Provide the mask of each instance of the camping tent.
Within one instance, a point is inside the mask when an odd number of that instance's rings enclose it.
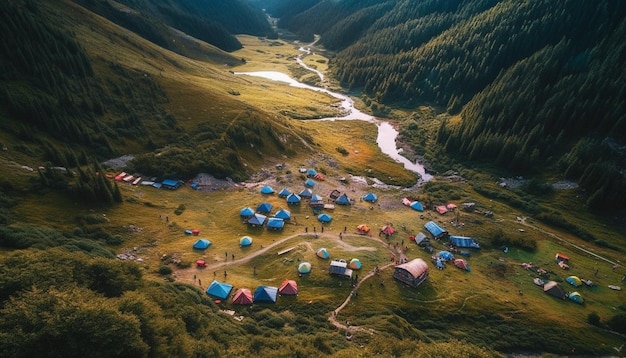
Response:
[[[263,187],[262,187],[260,191],[263,194],[273,194],[275,192],[273,188],[271,186],[267,185]]]
[[[248,219],[248,224],[255,226],[262,226],[265,222],[266,218],[267,217],[261,214],[255,213],[253,216]]]
[[[198,259],[196,262],[196,266],[199,268],[203,268],[207,266],[206,263],[206,261],[202,259]]]
[[[288,189],[284,188],[278,193],[278,195],[279,197],[284,198],[290,195],[291,193]]]
[[[313,188],[315,186],[315,182],[313,180],[309,179],[307,179],[304,183],[305,186],[311,188]]]
[[[290,211],[284,209],[280,209],[282,210],[277,211],[275,215],[274,216],[275,218],[279,218],[285,220],[290,220],[291,216],[291,215]]]
[[[363,196],[363,200],[373,203],[377,201],[377,198],[376,194],[370,192]]]
[[[380,232],[386,235],[386,236],[390,236],[394,234],[396,230],[389,224],[387,224],[380,229]]]
[[[457,209],[457,205],[453,203],[449,202],[447,203],[445,204],[447,205],[445,205],[448,210],[453,210]]]
[[[278,289],[276,287],[266,286],[258,286],[254,293],[254,302],[270,302],[275,303],[277,298],[278,293]]]
[[[425,229],[436,239],[442,238],[448,234],[448,232],[442,228],[433,221],[430,221],[425,224],[424,225]]]
[[[323,174],[318,172],[318,173],[314,175],[314,179],[322,181],[326,180],[325,179],[325,178]]]
[[[317,173],[318,172],[314,169],[308,169],[307,172],[307,176],[312,177],[314,177]]]
[[[299,195],[300,197],[305,198],[310,198],[312,197],[312,193],[310,189],[306,188],[300,192]]]
[[[428,237],[427,239],[426,235],[421,232],[419,232],[414,238],[415,243],[418,245],[428,244],[429,242]]]
[[[298,194],[292,193],[287,196],[286,200],[288,204],[300,204],[301,200],[301,198]]]
[[[448,251],[440,251],[436,256],[446,261],[449,261],[454,259],[454,255]]]
[[[246,218],[250,217],[254,215],[254,211],[253,209],[249,207],[244,207],[246,208],[241,209],[240,214],[240,216]]]
[[[580,278],[576,276],[570,276],[566,278],[566,282],[570,284],[575,287],[578,287],[582,285],[582,282]]]
[[[453,261],[455,265],[456,266],[461,269],[468,271],[470,271],[470,269],[469,265],[466,260],[462,259],[456,259]]]
[[[569,299],[577,303],[582,304],[584,303],[584,301],[581,295],[577,292],[571,292],[568,296]]]
[[[253,241],[251,237],[247,236],[244,236],[240,238],[240,246],[242,247],[246,246],[250,246],[251,245]]]
[[[245,305],[249,305],[253,303],[253,298],[252,294],[250,290],[246,288],[241,288],[237,289],[233,296],[232,301],[233,304]]]
[[[192,235],[197,236],[199,235],[200,231],[199,229],[193,229],[192,230],[191,229]]]
[[[330,255],[327,249],[322,247],[323,248],[318,249],[316,253],[317,256],[324,259],[328,259]]]
[[[298,288],[297,283],[293,280],[285,279],[282,283],[278,290],[279,294],[284,295],[297,295],[298,293]]]
[[[256,211],[263,214],[267,214],[271,212],[272,206],[270,203],[264,202],[260,204],[259,205]]]
[[[442,215],[448,212],[448,210],[445,205],[438,205],[440,206],[436,206],[435,210],[440,214]]]
[[[213,281],[209,286],[206,291],[207,295],[209,295],[216,298],[223,299],[227,298],[231,291],[233,286],[229,284],[221,282],[215,281]]]
[[[569,261],[570,259],[567,255],[560,253],[556,253],[555,258],[555,259],[557,262],[564,261]]]
[[[336,204],[341,205],[351,205],[351,202],[347,195],[347,194],[343,193],[340,197],[336,199]]]
[[[310,262],[301,262],[298,266],[298,271],[301,275],[302,274],[310,273],[312,267]]]
[[[368,225],[364,224],[361,224],[357,226],[357,230],[362,233],[366,233],[370,232],[370,227]]]
[[[276,230],[280,230],[283,229],[285,224],[283,219],[273,217],[275,218],[269,218],[267,224],[267,228]]]
[[[329,215],[325,213],[318,215],[318,220],[323,223],[329,223],[332,219],[333,218]]]
[[[419,286],[422,282],[428,278],[428,266],[426,262],[419,258],[397,266],[396,265],[393,277],[398,280],[413,287]]]
[[[450,236],[449,239],[450,243],[458,248],[475,248],[479,249],[480,247],[479,243],[474,239],[470,237],[458,236]]]
[[[418,201],[415,201],[410,204],[410,206],[411,208],[417,211],[423,212],[422,211],[424,210],[422,203]]]
[[[313,194],[310,199],[310,202],[321,202],[323,205],[323,197],[317,194]]]
[[[544,284],[544,292],[558,298],[564,299],[566,298],[566,294],[564,290],[554,281],[550,281]]]
[[[193,244],[193,248],[199,250],[204,250],[208,248],[211,244],[211,241],[210,241],[206,239],[199,239]]]
[[[351,259],[348,265],[349,268],[357,270],[362,268],[362,264],[358,258],[355,258]]]

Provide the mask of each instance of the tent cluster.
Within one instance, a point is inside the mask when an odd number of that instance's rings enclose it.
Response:
[[[408,197],[406,197],[402,199],[402,201],[403,205],[407,206],[415,210],[420,212],[424,211],[424,207],[422,203],[418,201],[412,199]]]
[[[564,300],[568,298],[572,301],[580,304],[584,304],[584,300],[579,292],[566,292],[557,282],[553,281],[547,281],[543,286],[544,292],[554,297]],[[582,284],[582,280],[575,276],[571,276],[565,280],[576,288]]]
[[[267,286],[261,285],[256,288],[254,292],[247,288],[240,288],[236,290],[231,299],[232,304],[246,305],[250,305],[254,303],[275,303],[279,295],[289,295],[294,296],[298,294],[298,284],[293,280],[285,279],[279,287]],[[218,300],[224,300],[228,298],[233,288],[233,286],[225,282],[213,281],[206,290],[206,294]]]
[[[259,204],[256,211],[249,207],[245,207],[240,210],[240,216],[249,226],[260,227],[265,226],[269,229],[280,230],[284,228],[285,222],[291,219],[291,214],[289,210],[283,209],[279,209],[272,217],[268,217],[272,210],[273,206],[269,202],[264,202]]]

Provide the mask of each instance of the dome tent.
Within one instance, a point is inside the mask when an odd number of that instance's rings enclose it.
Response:
[[[249,207],[244,207],[246,208],[241,209],[240,214],[240,216],[245,218],[250,217],[254,215],[254,211],[253,209]]]
[[[260,189],[260,192],[263,194],[273,194],[275,192],[273,188],[271,186],[267,185],[266,185]]]
[[[321,248],[317,250],[316,253],[317,256],[324,259],[327,259],[331,256],[326,248]]]
[[[248,236],[244,236],[240,238],[240,246],[242,247],[246,246],[250,246],[252,243],[252,238]]]
[[[231,291],[233,287],[232,285],[223,282],[213,281],[209,286],[206,291],[207,295],[211,296],[216,298],[223,299],[227,298]]]
[[[318,220],[323,223],[329,223],[332,219],[333,218],[329,215],[325,213],[318,215]]]
[[[199,250],[204,250],[208,248],[211,244],[211,241],[210,241],[206,239],[199,239],[194,243],[193,248]]]
[[[298,266],[298,271],[301,275],[302,274],[310,273],[312,267],[311,263],[307,262],[301,262]]]
[[[362,264],[358,258],[352,258],[349,263],[348,266],[350,269],[358,270],[362,268]]]
[[[363,200],[369,202],[373,203],[377,201],[377,195],[371,192],[363,196]]]

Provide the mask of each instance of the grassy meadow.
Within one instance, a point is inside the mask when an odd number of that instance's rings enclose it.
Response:
[[[617,246],[621,251],[598,246],[562,229],[546,226],[506,201],[489,198],[476,191],[472,184],[505,191],[493,184],[498,178],[470,169],[464,169],[465,181],[453,182],[438,175],[431,184],[415,189],[379,188],[359,183],[349,175],[380,178],[385,183],[410,187],[418,177],[382,154],[376,145],[376,126],[370,123],[346,121],[320,122],[280,118],[276,121],[286,128],[295,128],[311,136],[313,145],[303,145],[288,156],[265,148],[245,158],[250,168],[268,173],[259,183],[244,183],[228,189],[198,191],[186,186],[174,191],[120,184],[124,203],[111,207],[94,208],[78,204],[56,193],[29,194],[27,183],[37,175],[17,168],[23,158],[2,156],[3,176],[24,193],[12,214],[16,225],[46,225],[69,233],[77,227],[96,227],[123,238],[123,244],[114,247],[116,253],[132,252],[142,259],[139,263],[150,280],[183,282],[203,290],[214,279],[254,290],[257,285],[279,286],[284,279],[296,279],[300,291],[298,297],[280,297],[275,305],[255,304],[252,308],[238,307],[224,301],[221,307],[243,315],[267,308],[277,312],[306,315],[313,311],[316,320],[323,320],[351,294],[350,281],[328,275],[328,261],[316,257],[315,250],[326,246],[332,258],[360,258],[364,268],[355,272],[362,278],[375,267],[390,263],[389,245],[408,246],[407,258],[422,258],[429,263],[430,278],[416,290],[395,282],[390,268],[364,282],[337,319],[401,339],[428,342],[445,342],[456,340],[505,351],[569,352],[572,348],[587,352],[606,352],[624,342],[624,337],[588,324],[588,315],[594,311],[604,322],[625,309],[626,291],[611,291],[606,285],[619,284],[626,268],[611,269],[613,265],[577,248],[583,248],[620,265],[625,261],[624,233],[604,218],[588,215],[573,192],[557,192],[537,201],[599,237]],[[171,100],[168,108],[188,131],[209,120],[222,123],[249,112],[282,113],[292,118],[314,118],[336,114],[336,100],[329,96],[254,77],[234,75],[230,72],[271,70],[294,74],[304,82],[311,79],[293,69],[298,46],[281,41],[242,36],[243,49],[232,54],[227,65],[185,59],[179,56],[154,50],[152,58],[144,53],[116,53],[101,51],[101,56],[136,65],[137,69],[156,76]],[[475,237],[484,247],[473,251],[468,259],[472,271],[463,271],[449,264],[441,271],[431,264],[431,254],[411,243],[408,236],[424,230],[423,225],[432,219],[456,235]],[[283,198],[258,192],[263,185],[300,192],[305,178],[297,169],[311,167],[326,175],[326,180],[317,182],[313,192],[326,198],[334,188],[348,194],[355,204],[327,211],[334,219],[323,226],[305,202],[298,206],[288,206]],[[264,201],[273,205],[272,214],[279,209],[291,210],[292,218],[282,231],[248,227],[238,214],[246,205],[254,209]],[[470,201],[495,214],[490,218],[478,213],[459,211],[457,226],[454,213],[440,215],[433,211],[420,213],[400,204],[405,195],[437,203]],[[548,278],[557,281],[566,291],[579,291],[585,300],[584,305],[552,298],[531,282],[536,275],[520,265],[530,262],[549,271]],[[536,242],[534,252],[511,246],[507,254],[488,241],[498,235],[512,240]],[[570,274],[594,281],[595,286],[574,288],[564,281]],[[324,72],[329,61],[318,54],[304,58],[305,63]],[[562,252],[571,257],[571,269],[565,272],[554,263],[555,252]],[[399,230],[387,241],[378,237],[378,229],[390,222]],[[89,43],[95,53],[112,39],[95,35]],[[204,252],[191,249],[197,238],[207,238],[213,244]],[[299,276],[296,269],[301,261],[312,262],[312,273]],[[353,342],[363,344],[375,339],[368,333],[358,332]],[[365,223],[372,228],[371,236],[356,235],[356,226]],[[370,190],[380,198],[374,205],[359,199]],[[89,224],[80,220],[86,216],[106,217],[103,223]],[[239,247],[239,239],[246,234],[254,240],[250,247]],[[435,253],[446,248],[446,244],[432,240]],[[209,266],[204,269],[195,267],[196,259],[204,259]],[[168,265],[174,273],[162,276],[158,270]],[[200,229],[198,237],[184,234],[185,229]],[[282,170],[274,168],[277,163],[287,164]],[[527,217],[526,226],[516,218]],[[131,35],[122,41],[135,42]],[[359,353],[358,344],[349,348]],[[345,227],[348,233],[339,238]]]

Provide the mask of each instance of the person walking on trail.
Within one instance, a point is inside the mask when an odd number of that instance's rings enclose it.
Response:
[[[235,255],[233,253],[232,255],[232,261],[236,260],[235,259]]]
[[[225,269],[224,271],[224,278],[225,280],[227,276],[227,272]]]
[[[227,262],[228,255],[226,251],[225,254],[225,259]]]

